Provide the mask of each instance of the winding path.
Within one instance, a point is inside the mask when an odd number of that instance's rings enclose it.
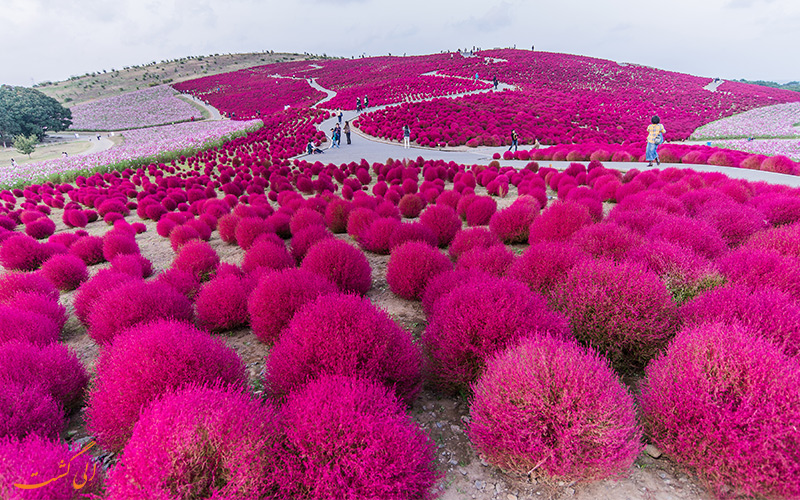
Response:
[[[333,117],[322,122],[318,127],[328,138],[328,142],[323,144],[324,154],[310,155],[305,154],[294,157],[327,163],[341,164],[364,159],[371,163],[384,162],[389,158],[398,159],[414,159],[418,157],[433,160],[453,161],[459,164],[471,165],[478,163],[488,163],[496,152],[503,153],[507,147],[487,147],[469,148],[465,146],[456,147],[430,148],[413,145],[407,150],[400,143],[369,136],[352,127],[352,144],[346,145],[346,137],[342,137],[341,146],[337,148],[330,148],[330,134],[339,118]],[[665,164],[660,168],[670,168],[690,169],[700,172],[720,172],[731,178],[757,182],[761,181],[769,183],[800,187],[800,176],[789,175],[738,168],[709,165]],[[625,172],[633,168],[647,170],[646,163],[640,162],[602,162],[605,167]],[[312,87],[326,93],[327,97],[317,103],[315,107],[335,96],[336,92],[321,86],[315,81],[307,80]],[[493,88],[453,95],[434,97],[409,102],[427,101],[444,98],[452,98],[477,93],[494,92]],[[563,161],[539,161],[540,165],[556,168],[560,170],[566,169],[571,162]],[[358,117],[360,113],[347,109],[343,114],[342,124]],[[502,166],[522,167],[528,162],[499,160]],[[406,103],[406,101],[370,108],[369,112]],[[499,91],[514,88],[501,83]]]

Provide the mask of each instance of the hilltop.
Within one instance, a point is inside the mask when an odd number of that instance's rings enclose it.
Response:
[[[163,84],[169,84],[193,79],[200,76],[220,74],[267,64],[296,61],[319,57],[305,54],[289,53],[278,53],[271,51],[233,54],[220,54],[193,56],[170,60],[154,61],[140,65],[126,66],[120,69],[111,68],[72,77],[64,81],[56,82],[43,82],[34,86],[39,90],[69,107],[82,103],[110,97]]]

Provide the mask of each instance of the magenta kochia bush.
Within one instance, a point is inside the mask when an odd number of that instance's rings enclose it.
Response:
[[[103,254],[103,239],[97,236],[85,236],[80,238],[73,244],[69,248],[69,253],[79,257],[88,265],[92,265],[104,262],[106,259]]]
[[[0,380],[4,384],[8,382],[15,382],[42,386],[54,400],[64,407],[69,408],[78,403],[89,380],[88,374],[76,355],[63,344],[55,343],[42,347],[27,342],[13,341],[0,344]]]
[[[656,274],[635,263],[616,264],[607,260],[584,260],[572,268],[560,285],[553,300],[569,319],[570,327],[578,340],[608,354],[615,366],[640,366],[658,352],[678,330],[680,321],[676,306],[666,287]]]
[[[87,430],[94,435],[101,446],[110,451],[120,451],[129,438],[141,410],[151,402],[167,393],[189,384],[202,384],[219,382],[243,388],[247,380],[245,367],[235,352],[222,341],[185,323],[166,321],[158,321],[131,329],[116,337],[111,345],[101,351],[96,364],[96,374],[90,394],[86,412]]]
[[[246,323],[248,319],[247,304],[249,289],[244,279],[232,274],[217,276],[203,285],[195,299],[195,306],[198,325],[202,328],[213,331],[224,331],[231,330]]]
[[[364,295],[370,289],[372,284],[371,269],[366,257],[362,251],[340,239],[328,238],[318,242],[309,249],[302,263],[302,268],[324,277],[339,287],[344,292],[352,292]]]
[[[120,332],[136,325],[160,319],[168,319],[191,322],[195,319],[191,302],[183,295],[168,285],[158,281],[147,282],[134,280],[104,293],[95,301],[94,306],[88,317],[88,335],[99,344],[107,344]]]
[[[27,382],[8,382],[0,386],[0,439],[7,437],[22,439],[30,434],[34,434],[56,440],[65,427],[66,421],[63,409],[52,397],[44,385]]]
[[[32,271],[37,270],[47,258],[47,254],[42,245],[30,236],[19,234],[15,234],[4,241],[0,242],[0,263],[7,270]]]
[[[459,286],[471,281],[483,281],[491,278],[490,274],[481,270],[463,268],[443,272],[438,274],[431,279],[426,286],[421,299],[422,306],[426,315],[430,316],[434,309],[435,305],[440,298]]]
[[[528,240],[530,244],[546,241],[563,241],[569,239],[571,235],[581,228],[593,222],[587,207],[577,202],[563,202],[559,201],[546,208],[539,216],[534,219],[529,228],[529,235]]]
[[[443,248],[449,245],[457,233],[462,227],[462,222],[452,207],[444,204],[436,204],[428,207],[420,216],[420,222],[431,229],[436,234],[438,241],[438,246]]]
[[[282,498],[332,499],[345,498],[378,498],[386,500],[428,500],[434,498],[433,489],[440,476],[436,468],[436,445],[407,415],[403,407],[385,387],[374,381],[338,376],[326,376],[308,384],[305,388],[289,396],[287,403],[280,409],[281,421],[286,422],[285,437],[287,450],[282,467],[275,470],[280,482]]]
[[[491,196],[476,196],[466,208],[465,214],[467,224],[470,226],[479,226],[488,225],[497,208],[497,203]]]
[[[729,324],[740,324],[747,327],[754,332],[780,346],[788,356],[797,356],[800,352],[800,306],[790,295],[768,287],[752,290],[744,286],[732,284],[709,291],[698,296],[680,307],[686,325],[698,325],[711,322]]]
[[[42,265],[41,272],[55,286],[60,290],[74,290],[84,281],[88,278],[87,266],[81,258],[68,254],[62,254],[60,255],[55,255],[49,259]]]
[[[573,242],[547,241],[531,244],[512,264],[509,268],[507,275],[525,283],[534,291],[541,293],[547,296],[551,295],[557,285],[576,264],[588,255],[586,253],[574,246]]]
[[[247,273],[252,273],[258,269],[263,269],[267,271],[277,270],[294,267],[295,261],[291,255],[283,242],[277,242],[271,239],[263,238],[258,238],[245,253],[242,263],[242,269]]]
[[[647,367],[645,382],[642,387],[641,404],[645,429],[653,443],[680,464],[693,468],[719,496],[752,496],[772,498],[797,498],[800,494],[800,429],[796,426],[800,419],[800,365],[781,352],[781,348],[744,327],[710,323],[687,329],[677,335],[666,350]]]
[[[395,324],[385,311],[379,309],[367,299],[354,295],[331,294],[320,296],[300,309],[278,339],[268,358],[264,379],[265,390],[270,395],[281,399],[310,380],[325,374],[347,375],[373,379],[393,389],[399,397],[408,403],[412,402],[421,387],[421,354],[409,333]]]
[[[77,290],[74,297],[73,305],[77,318],[87,327],[89,323],[89,315],[95,307],[95,303],[107,293],[119,287],[128,282],[139,281],[138,278],[126,273],[122,273],[111,269],[102,269],[95,274],[92,278],[82,284]]]
[[[39,273],[5,273],[0,276],[0,303],[7,303],[14,299],[18,294],[27,292],[41,294],[55,301],[59,299],[59,293],[55,286]]]
[[[173,268],[192,273],[199,281],[207,281],[215,273],[220,261],[219,255],[214,250],[207,242],[200,240],[192,240],[183,245],[179,250],[172,265]]]
[[[293,268],[267,274],[261,277],[256,287],[250,295],[247,304],[253,333],[262,341],[268,344],[273,344],[297,311],[305,304],[315,299],[320,295],[337,292],[338,288],[325,277],[302,268]]]
[[[276,463],[280,432],[273,408],[254,398],[239,388],[223,387],[197,387],[191,386],[165,396],[143,410],[119,463],[110,475],[107,488],[110,499],[148,500],[158,498],[265,498],[276,491],[272,478]]]
[[[59,341],[60,329],[54,321],[47,316],[38,312],[31,311],[8,305],[0,305],[0,340],[0,344],[13,340],[27,341],[42,346]]]
[[[527,242],[528,240],[530,226],[538,214],[540,209],[539,204],[533,197],[523,195],[518,198],[508,207],[493,214],[489,222],[489,229],[505,243],[510,244]]]
[[[91,453],[80,453],[82,447],[31,435],[21,440],[10,438],[0,439],[0,475],[0,498],[12,500],[75,500],[88,498],[100,493],[103,473],[102,466],[93,460]],[[13,484],[40,484],[46,480],[57,477],[65,472],[64,464],[70,464],[70,472],[68,476],[39,487],[25,490],[17,488]],[[82,483],[84,471],[87,475],[86,482],[79,490],[73,486],[73,479],[78,484]]]
[[[637,422],[633,398],[601,355],[570,340],[566,341],[550,337],[524,338],[520,344],[499,353],[488,361],[483,375],[472,387],[474,395],[471,406],[468,435],[480,453],[491,463],[507,471],[527,474],[533,469],[537,475],[566,481],[599,480],[615,476],[628,470],[642,449],[641,429]]]
[[[449,248],[449,253],[452,258],[458,259],[461,254],[475,247],[489,247],[503,244],[499,237],[486,228],[480,227],[475,227],[461,230],[457,232],[452,241]]]
[[[468,269],[481,270],[498,277],[505,275],[509,267],[513,262],[515,258],[514,253],[503,245],[496,245],[489,247],[477,247],[465,252],[458,258],[456,269]]]
[[[391,291],[402,298],[410,300],[420,300],[427,284],[433,277],[442,272],[450,270],[454,267],[447,256],[437,249],[425,243],[414,241],[409,241],[394,249],[391,254],[386,273],[386,279]]]
[[[523,283],[510,279],[493,277],[482,281],[471,280],[439,298],[430,317],[430,322],[423,335],[423,342],[431,359],[430,377],[440,388],[450,391],[465,389],[480,376],[488,356],[513,344],[523,337],[534,335],[551,335],[564,338],[569,336],[567,321],[561,314],[549,310],[544,297],[529,290]]]

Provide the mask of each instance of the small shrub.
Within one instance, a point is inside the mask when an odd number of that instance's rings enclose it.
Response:
[[[69,247],[69,253],[70,253],[80,258],[85,262],[87,266],[101,263],[107,261],[103,253],[103,242],[102,238],[95,236],[83,236],[77,240],[74,244]]]
[[[133,280],[101,293],[95,301],[87,319],[89,336],[99,344],[106,345],[119,333],[136,325],[162,319],[191,322],[195,319],[192,305],[186,297],[168,285],[157,281],[148,282]]]
[[[352,208],[351,203],[340,198],[335,198],[328,203],[325,212],[325,220],[326,224],[332,233],[336,234],[343,233],[347,230],[349,214]]]
[[[361,233],[361,237],[359,241],[360,246],[365,250],[374,253],[386,255],[390,253],[390,243],[393,234],[402,224],[398,219],[382,217],[375,220]]]
[[[6,270],[19,271],[34,271],[38,269],[47,258],[48,256],[43,246],[33,238],[27,235],[19,234],[15,234],[4,241],[0,247],[0,263]]]
[[[193,240],[182,246],[178,252],[172,264],[172,267],[179,270],[189,272],[201,282],[210,279],[214,274],[220,262],[219,256],[207,242],[199,240]]]
[[[644,239],[625,226],[609,222],[604,222],[583,227],[573,234],[572,241],[575,246],[595,258],[607,258],[615,260],[622,260],[629,251],[642,244]]]
[[[539,204],[535,199],[529,196],[521,196],[510,206],[493,214],[489,222],[489,228],[496,235],[506,244],[524,243],[528,241],[529,229],[533,221],[539,213]]]
[[[462,227],[462,223],[458,216],[453,208],[445,204],[438,204],[428,206],[420,215],[420,222],[432,230],[437,237],[439,247],[443,248],[449,245],[457,233]]]
[[[405,243],[394,249],[387,264],[386,279],[390,289],[393,293],[407,300],[420,300],[429,280],[437,274],[444,271],[451,270],[453,266],[447,256],[435,248],[425,243],[414,241]]]
[[[136,254],[140,253],[139,248],[133,236],[123,232],[112,230],[107,233],[102,237],[103,243],[103,255],[106,261],[111,261],[116,255],[127,254]]]
[[[280,333],[284,329],[295,314],[303,305],[314,300],[320,295],[338,292],[338,288],[324,277],[302,268],[292,268],[262,276],[249,298],[247,304],[253,333],[262,341],[271,345],[276,341]]]
[[[323,239],[333,237],[333,235],[325,226],[312,225],[293,233],[291,241],[291,254],[297,263],[301,263],[307,252],[314,244]]]
[[[544,297],[531,291],[521,282],[505,278],[500,279],[492,277],[483,281],[473,280],[455,288],[437,301],[422,340],[432,362],[428,373],[435,385],[445,390],[455,392],[465,389],[481,375],[487,357],[506,348],[523,337],[531,335],[552,335],[564,338],[569,335],[566,319],[560,314],[549,310]]]
[[[549,206],[537,217],[533,221],[529,228],[529,236],[528,240],[531,245],[545,241],[564,241],[568,239],[579,229],[592,223],[592,219],[587,207],[575,201],[563,202],[559,201]]]
[[[462,268],[442,272],[431,278],[424,290],[421,301],[423,309],[426,315],[429,316],[433,313],[435,306],[439,299],[457,287],[472,281],[482,281],[490,279],[491,275],[481,270],[469,269]]]
[[[627,471],[642,450],[641,429],[637,422],[633,398],[601,355],[574,342],[545,337],[523,339],[518,345],[501,352],[489,360],[482,376],[473,386],[474,398],[471,405],[468,435],[479,451],[491,463],[505,470],[527,475],[532,470],[545,478],[571,481],[607,479]]]
[[[158,275],[157,281],[164,283],[171,287],[182,295],[191,300],[195,297],[201,285],[198,279],[191,273],[185,271],[181,271],[177,269],[168,269]]]
[[[54,255],[44,263],[42,267],[41,272],[57,289],[67,291],[76,289],[80,284],[88,279],[88,273],[86,264],[78,257],[68,254]]]
[[[301,267],[326,278],[336,285],[343,291],[364,294],[371,288],[372,281],[371,274],[371,268],[363,252],[357,248],[339,239],[332,238],[322,240],[311,247],[307,253]]]
[[[55,324],[57,330],[61,332],[68,319],[66,309],[61,303],[49,296],[40,293],[32,292],[20,292],[10,301],[6,303],[9,307],[34,313],[47,317]]]
[[[357,243],[361,239],[363,232],[379,217],[377,213],[371,209],[364,207],[359,207],[352,210],[347,217],[347,234],[353,238]]]
[[[4,304],[13,300],[18,294],[25,293],[32,293],[41,294],[46,296],[53,301],[57,301],[59,297],[59,293],[53,284],[42,275],[38,273],[5,273],[0,276],[0,304]]]
[[[54,343],[42,347],[27,342],[13,341],[0,344],[0,359],[4,360],[0,368],[0,379],[4,384],[11,382],[29,385],[40,385],[57,403],[66,408],[71,408],[80,402],[89,379],[87,372],[73,351],[69,350],[64,344]]]
[[[433,247],[437,247],[439,242],[438,238],[435,232],[427,226],[419,222],[402,223],[394,229],[389,239],[389,250],[393,252],[395,248],[409,241],[417,241],[426,243]]]
[[[386,388],[375,382],[336,376],[327,376],[308,384],[305,388],[290,396],[280,412],[283,421],[292,423],[284,429],[288,451],[285,464],[276,470],[283,494],[288,498],[379,498],[387,500],[430,500],[434,499],[433,488],[440,476],[436,468],[436,446],[430,439],[407,415],[403,408]]]
[[[480,227],[473,228],[463,229],[457,232],[450,245],[449,252],[452,259],[457,259],[465,252],[476,247],[489,247],[503,244],[499,237],[486,228]]]
[[[484,271],[489,274],[499,277],[505,275],[509,267],[513,263],[515,256],[513,252],[502,245],[496,245],[488,248],[482,247],[477,247],[465,252],[458,258],[456,269],[468,269]]]
[[[59,340],[60,330],[56,323],[48,317],[38,312],[26,310],[8,305],[0,305],[0,340],[0,344],[14,340],[27,341],[42,346],[50,344]]]
[[[760,289],[766,285],[789,294],[796,299],[800,299],[800,264],[796,258],[782,255],[775,251],[743,247],[730,252],[716,261],[721,273],[732,283],[740,284],[752,290]]]
[[[111,498],[139,499],[172,498],[179,492],[179,498],[263,498],[275,492],[275,487],[269,479],[276,468],[279,430],[272,407],[255,399],[240,389],[221,387],[189,387],[165,396],[144,409],[118,464],[110,475],[107,490]]]
[[[518,280],[526,284],[531,290],[549,296],[575,265],[588,256],[583,251],[574,246],[571,242],[549,241],[532,244],[512,263],[507,272],[507,276]]]
[[[299,309],[275,344],[267,360],[264,379],[265,392],[276,398],[283,398],[309,381],[325,374],[345,375],[372,379],[394,389],[399,398],[411,404],[421,387],[421,355],[410,334],[397,326],[387,313],[373,305],[368,299],[353,295],[329,294],[320,296]]]
[[[664,218],[653,226],[648,233],[648,237],[652,239],[662,239],[689,248],[695,252],[708,258],[713,259],[723,254],[728,249],[718,230],[704,221],[684,216],[670,216]]]
[[[26,224],[25,225],[25,233],[30,236],[38,240],[45,239],[54,234],[56,229],[55,223],[48,217],[41,217]]]
[[[109,451],[120,451],[130,437],[141,410],[151,402],[168,393],[190,384],[211,384],[218,382],[244,388],[247,382],[245,367],[235,352],[223,342],[185,323],[166,321],[158,321],[133,328],[118,336],[111,345],[101,351],[96,364],[96,371],[85,414],[87,430],[95,436],[99,445]]]
[[[465,219],[468,226],[481,226],[488,225],[497,208],[497,202],[490,196],[476,196],[467,207],[465,213]]]
[[[425,201],[417,194],[408,193],[401,198],[398,204],[399,211],[404,218],[414,218],[419,217],[426,205]]]
[[[247,305],[249,290],[244,280],[234,275],[222,275],[214,278],[203,285],[195,299],[195,307],[198,326],[204,329],[212,331],[228,331],[244,324],[248,321]]]
[[[75,314],[84,326],[88,326],[88,320],[90,312],[94,309],[96,301],[105,294],[126,283],[137,280],[137,278],[129,274],[123,273],[110,269],[104,269],[97,272],[94,276],[84,283],[77,289],[73,303]]]
[[[616,367],[640,367],[666,345],[679,328],[680,318],[675,304],[665,286],[654,273],[635,263],[615,263],[605,260],[585,260],[572,268],[555,292],[554,301],[569,319],[570,326],[577,339],[607,354]]]
[[[49,394],[47,388],[39,384],[33,384],[27,382],[10,382],[0,386],[0,440],[7,437],[11,438],[22,439],[29,435],[36,435],[50,439],[57,439],[66,425],[65,413],[60,406]]]
[[[753,496],[773,498],[796,498],[800,493],[800,432],[795,424],[800,420],[800,366],[781,352],[781,348],[743,327],[711,323],[684,330],[670,344],[667,350],[648,365],[641,395],[641,407],[645,429],[653,443],[679,463],[694,469],[718,496]]]

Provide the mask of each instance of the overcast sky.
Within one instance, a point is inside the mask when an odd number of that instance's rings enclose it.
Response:
[[[63,80],[72,75],[193,55],[263,51],[312,53],[338,56],[433,53],[467,47],[518,47],[591,56],[709,77],[759,79],[783,82],[800,79],[800,0],[673,0],[649,2],[638,0],[280,0],[0,0],[0,83],[30,86],[34,82]]]

